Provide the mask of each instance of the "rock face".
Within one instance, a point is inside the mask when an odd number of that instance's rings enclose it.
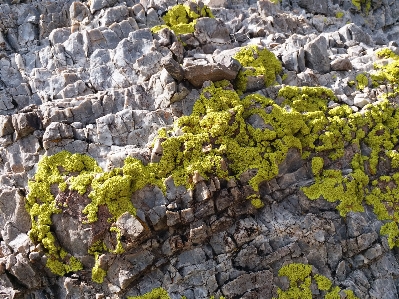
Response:
[[[75,190],[63,191],[54,184],[50,191],[60,211],[51,215],[50,233],[56,244],[81,261],[82,269],[60,276],[54,274],[46,265],[53,257],[42,243],[32,241],[30,231],[39,217],[31,217],[26,210],[27,200],[40,159],[65,150],[92,156],[104,171],[120,172],[127,157],[134,157],[146,166],[160,162],[165,153],[162,144],[167,137],[179,138],[194,128],[188,124],[183,131],[177,124],[194,111],[205,128],[208,121],[227,132],[231,130],[244,141],[249,132],[235,126],[239,111],[229,105],[223,119],[202,116],[204,107],[193,108],[198,99],[212,101],[208,93],[201,92],[214,81],[229,80],[221,84],[228,90],[235,88],[245,72],[253,72],[246,59],[239,59],[238,51],[250,45],[268,49],[282,62],[282,72],[276,75],[275,82],[266,88],[267,63],[263,74],[250,76],[245,83],[253,98],[262,95],[284,108],[287,116],[297,97],[289,103],[279,92],[286,85],[329,88],[335,96],[326,105],[339,126],[352,121],[347,111],[373,115],[376,129],[363,133],[380,144],[381,150],[376,154],[368,144],[343,142],[343,156],[336,160],[328,154],[323,155],[325,166],[341,171],[349,182],[357,177],[351,160],[356,153],[373,158],[364,161],[371,184],[378,185],[381,192],[397,184],[387,179],[396,175],[397,167],[397,137],[386,137],[386,127],[392,124],[375,111],[366,110],[382,102],[384,94],[397,92],[395,84],[374,78],[375,64],[388,65],[394,58],[379,57],[377,50],[385,48],[399,55],[399,1],[304,0],[276,1],[206,0],[214,17],[199,17],[191,29],[180,34],[167,27],[152,33],[151,27],[164,24],[165,14],[177,1],[96,0],[84,1],[22,1],[0,0],[0,298],[124,298],[142,295],[160,286],[173,298],[260,298],[271,299],[290,286],[288,278],[279,275],[279,268],[294,263],[311,264],[313,273],[325,276],[342,289],[342,298],[349,289],[359,298],[399,298],[398,285],[399,269],[397,249],[392,249],[392,240],[379,232],[386,221],[375,215],[377,209],[365,204],[364,211],[350,212],[343,218],[337,208],[340,203],[325,199],[309,200],[303,190],[317,181],[313,160],[305,157],[310,148],[298,150],[297,145],[288,150],[276,168],[272,179],[262,179],[257,194],[250,183],[258,170],[253,167],[235,176],[221,178],[231,160],[226,153],[223,159],[202,161],[189,179],[192,189],[177,184],[172,176],[164,177],[164,189],[151,185],[142,186],[130,196],[137,213],[124,212],[115,220],[104,202],[98,207],[98,220],[88,225],[84,209],[93,199]],[[297,119],[290,119],[283,129],[277,126],[273,105],[254,101],[244,114],[256,111],[246,121],[255,132],[268,132],[267,138],[260,134],[255,143],[263,144],[297,128]],[[212,143],[203,145],[198,153],[222,153],[227,150],[209,128]],[[101,251],[97,256],[90,252],[97,241],[109,248],[118,248],[117,237],[124,252]],[[296,142],[291,139],[272,145],[262,156],[281,150]],[[203,4],[190,2],[190,21],[207,9]],[[324,298],[325,292],[312,283],[310,289],[314,298]],[[205,176],[198,172],[210,162],[215,172]],[[97,268],[104,270],[103,281],[98,280],[90,271]],[[243,162],[252,157],[248,149],[240,158]],[[399,102],[397,93],[388,100],[395,105]],[[211,105],[207,112],[211,115],[219,108]],[[274,121],[265,122],[264,115],[273,115]],[[187,149],[177,148],[182,157],[187,154]],[[246,199],[255,193],[260,201]],[[380,164],[373,170],[372,163],[376,158]],[[391,161],[383,156],[389,148]],[[68,180],[74,173],[67,173],[63,179]],[[364,188],[357,187],[355,194],[360,194]],[[327,100],[325,92],[319,99]],[[317,142],[313,146],[323,150]],[[339,137],[331,146],[340,142]],[[377,182],[377,176],[385,179]]]

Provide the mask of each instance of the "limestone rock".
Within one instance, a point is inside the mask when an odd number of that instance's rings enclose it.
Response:
[[[326,73],[330,71],[330,63],[327,50],[327,41],[324,36],[320,36],[305,45],[304,49],[305,51],[305,56],[306,66],[321,73]]]

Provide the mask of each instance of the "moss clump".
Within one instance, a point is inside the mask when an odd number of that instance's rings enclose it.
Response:
[[[312,266],[304,264],[294,263],[287,265],[283,266],[278,272],[279,276],[285,276],[289,279],[290,287],[285,291],[279,288],[277,291],[278,295],[277,299],[312,299],[311,285],[313,280],[315,282],[318,289],[323,292],[324,298],[329,299],[337,299],[341,298],[339,292],[342,290],[338,287],[332,288],[332,284],[331,280],[324,276],[319,274],[312,274]],[[351,290],[344,290],[347,296],[346,298],[356,299],[357,298]]]
[[[379,58],[389,59],[389,64],[377,64],[379,63],[374,64],[375,71],[371,75],[372,80],[374,86],[382,85],[386,85],[388,84],[392,87],[393,91],[385,95],[385,98],[393,98],[399,94],[399,55],[395,54],[394,52],[387,48],[383,48],[376,53]]]
[[[172,30],[177,35],[189,33],[193,33],[195,29],[196,20],[201,17],[209,17],[214,18],[214,17],[210,9],[205,5],[197,5],[193,11],[188,5],[178,4],[169,10],[162,18],[166,24],[162,25],[155,26],[150,30],[155,33],[164,28],[168,28]]]
[[[372,0],[352,0],[352,4],[360,11],[361,10],[367,14],[368,14],[371,8]]]
[[[367,87],[368,87],[368,77],[364,74],[358,74],[356,77],[356,83],[357,81],[356,87],[358,90],[362,90]]]
[[[339,11],[337,12],[336,13],[336,18],[340,18],[339,19],[343,17],[344,16],[344,12],[340,11]]]
[[[167,291],[162,288],[156,288],[151,291],[141,296],[127,297],[129,299],[170,299],[169,295],[168,295]]]
[[[101,268],[99,264],[99,253],[95,253],[95,264],[92,270],[92,281],[99,283],[102,283],[106,275],[106,271]]]
[[[247,89],[248,76],[263,76],[266,87],[271,85],[276,82],[276,77],[282,70],[281,62],[279,61],[273,53],[266,49],[261,49],[256,46],[248,46],[239,51],[234,57],[236,59],[240,62],[243,67],[243,69],[239,71],[235,83],[236,89],[239,94],[244,93]]]
[[[70,190],[77,191],[80,195],[84,195],[90,186],[88,197],[92,200],[84,209],[83,213],[87,215],[86,223],[94,223],[97,219],[98,206],[106,205],[112,216],[109,221],[114,222],[123,212],[128,212],[135,216],[135,209],[130,200],[131,195],[136,186],[131,175],[125,175],[122,169],[115,169],[105,174],[93,158],[86,155],[74,154],[64,151],[55,155],[43,157],[39,163],[37,172],[33,180],[28,183],[29,193],[27,197],[26,208],[31,217],[32,225],[29,235],[34,242],[42,244],[48,257],[46,266],[54,273],[62,276],[69,272],[79,271],[83,268],[79,260],[69,254],[58,244],[54,235],[51,231],[51,215],[62,212],[62,206],[58,206],[51,190],[58,185],[60,191],[64,192]],[[111,248],[101,249],[120,254],[123,250],[120,241],[120,233],[117,232],[117,245],[115,249]],[[99,282],[100,269],[94,268],[93,280]],[[92,254],[96,253],[93,249]]]

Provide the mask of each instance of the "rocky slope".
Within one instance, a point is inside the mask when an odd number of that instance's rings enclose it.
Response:
[[[284,291],[301,292],[301,298],[399,298],[399,267],[397,253],[397,144],[397,76],[395,64],[399,50],[399,2],[384,0],[289,0],[275,1],[208,0],[209,11],[200,3],[187,3],[188,11],[196,12],[192,33],[177,34],[177,27],[150,29],[165,23],[166,12],[181,3],[165,0],[15,1],[2,0],[0,4],[0,275],[0,298],[123,298],[142,295],[161,286],[172,298],[220,298],[296,298]],[[110,172],[109,191],[94,209],[96,218],[91,219],[85,208],[99,198],[91,191],[106,190],[101,171]],[[252,58],[267,57],[256,67],[239,55],[252,44]],[[300,263],[299,289],[294,278],[279,270]],[[180,152],[194,161],[181,172],[177,160]],[[234,153],[219,149],[233,142],[241,146]],[[73,179],[85,171],[90,177],[89,184]],[[324,288],[318,279],[324,275],[333,285]],[[42,159],[61,152],[65,157],[51,160]],[[64,151],[89,155],[93,160],[71,155]],[[204,131],[208,137],[203,143],[197,143]],[[210,81],[231,80],[214,85]],[[288,86],[318,87],[297,89]],[[192,154],[187,150],[192,139]],[[46,206],[46,198],[55,198]],[[123,185],[128,174],[129,185]]]

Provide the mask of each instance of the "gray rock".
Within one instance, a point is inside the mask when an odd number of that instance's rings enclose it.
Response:
[[[15,130],[16,136],[16,140],[28,135],[34,131],[40,129],[42,124],[40,119],[36,112],[29,112],[27,113],[22,113],[16,114],[12,116],[12,123]]]
[[[218,63],[219,64],[212,64],[202,65],[200,64],[196,65],[192,65],[184,68],[184,77],[193,85],[198,88],[202,87],[202,84],[206,81],[218,81],[226,79],[227,80],[234,80],[237,75],[238,71],[232,70],[223,65]]]
[[[255,272],[248,274],[244,274],[238,277],[232,281],[226,284],[222,287],[222,291],[224,295],[230,297],[241,296],[248,291],[256,289],[266,289],[267,293],[266,298],[271,295],[271,286],[264,283],[268,281],[272,281],[273,277],[272,272],[265,270],[263,271]]]
[[[305,55],[306,66],[323,74],[330,71],[330,62],[328,54],[328,46],[326,38],[324,36],[320,36],[305,45],[304,49]]]
[[[143,236],[145,233],[145,229],[141,223],[141,222],[137,220],[138,219],[127,212],[126,212],[119,217],[116,222],[117,227],[119,228],[121,233],[124,237],[128,238],[128,243],[132,243],[133,244],[137,243],[139,238]]]
[[[391,299],[398,298],[398,295],[396,287],[393,279],[391,278],[385,278],[381,279],[377,279],[373,281],[372,286],[370,291],[370,295],[374,298],[384,298]]]
[[[299,3],[299,6],[314,14],[320,14],[327,15],[329,11],[329,1],[327,0],[320,0],[322,1],[314,0],[299,0],[298,5]]]
[[[107,272],[107,277],[111,283],[117,286],[123,290],[127,288],[134,280],[138,278],[140,274],[151,266],[153,262],[155,257],[147,250],[143,250],[139,252],[134,254],[127,254],[122,258],[114,260],[111,264]]]
[[[73,137],[73,131],[71,125],[56,122],[52,122],[46,129],[44,134],[43,137],[43,146],[45,149],[49,149],[51,147],[57,146],[58,143],[62,141],[62,139],[72,139]]]
[[[0,137],[2,137],[13,133],[14,131],[13,125],[12,124],[12,120],[11,116],[5,115],[0,115]]]
[[[348,24],[343,27],[338,31],[340,35],[343,42],[352,41],[358,42],[359,43],[363,43],[367,45],[371,45],[372,41],[371,37],[355,24],[351,23],[352,24]]]
[[[354,101],[354,105],[357,107],[362,108],[366,105],[371,103],[371,99],[365,94],[356,94],[353,101]]]
[[[212,18],[199,18],[196,23],[195,28],[195,32],[194,34],[196,38],[201,44],[210,43],[225,44],[230,43],[230,33],[227,27],[223,21]]]
[[[347,58],[337,58],[331,62],[331,70],[336,71],[347,71],[352,70],[353,67],[351,61]]]
[[[91,0],[90,3],[90,9],[92,13],[93,13],[98,10],[102,9],[106,7],[109,7],[117,3],[117,0]]]
[[[35,271],[30,264],[28,259],[24,257],[20,252],[15,256],[13,255],[8,258],[10,258],[7,264],[7,268],[13,276],[17,278],[24,286],[30,289],[33,289],[41,286],[41,275],[35,272]]]
[[[235,231],[233,235],[236,242],[238,246],[240,246],[254,239],[260,232],[258,224],[251,218],[246,218],[244,219],[239,221],[236,225]]]
[[[184,77],[184,71],[180,64],[170,56],[163,57],[161,62],[163,66],[172,77],[178,81],[182,81]]]

